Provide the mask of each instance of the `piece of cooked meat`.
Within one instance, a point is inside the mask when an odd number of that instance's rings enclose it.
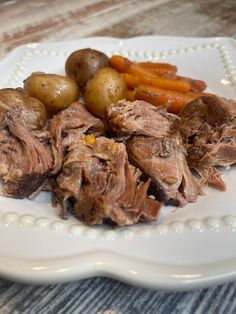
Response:
[[[180,119],[175,115],[168,113],[165,106],[155,107],[143,101],[137,101],[131,102],[121,101],[116,104],[111,105],[107,107],[105,117],[106,124],[111,128],[113,134],[122,139],[127,141],[127,149],[129,158],[132,163],[151,178],[152,193],[161,201],[167,204],[172,204],[178,206],[184,206],[186,203],[196,201],[197,197],[201,192],[200,186],[192,175],[188,167],[185,156],[185,151],[178,136],[170,137],[172,124],[177,122]]]
[[[114,137],[119,140],[126,140],[134,135],[141,135],[158,137],[162,137],[167,135],[169,131],[171,125],[174,121],[178,120],[178,117],[168,112],[165,106],[156,107],[146,102],[139,100],[132,102],[122,100],[117,103],[107,106],[104,116],[105,123],[108,127]]]
[[[190,167],[198,172],[204,181],[214,186],[219,189],[224,190],[225,186],[218,171],[215,167],[220,166],[227,167],[235,163],[236,163],[236,102],[215,96],[203,96],[189,103],[179,114],[180,120],[172,125],[174,132],[178,131],[183,139],[184,144],[187,150],[187,160]]]
[[[29,196],[37,190],[43,185],[50,170],[53,162],[52,157],[52,152],[44,130],[40,136],[40,131],[36,131],[37,136],[34,136],[34,132],[31,132],[26,125],[20,114],[5,105],[0,103],[1,116],[0,131],[0,176],[3,180],[3,194],[10,197],[23,198]]]
[[[100,224],[104,222],[110,222],[119,225],[130,225],[142,221],[153,221],[157,219],[159,213],[160,205],[158,201],[149,198],[147,195],[150,179],[145,182],[141,180],[141,171],[129,164],[125,145],[104,137],[95,138],[91,134],[86,137],[82,138],[76,143],[71,146],[68,154],[65,159],[62,172],[58,178],[57,182],[57,186],[54,191],[54,204],[59,203],[62,209],[61,216],[64,217],[68,211],[73,213],[76,217],[88,224]]]
[[[165,137],[161,138],[136,136],[132,138],[127,144],[127,149],[130,161],[137,167],[139,167],[145,174],[151,178],[152,193],[156,196],[158,200],[168,204],[181,207],[185,205],[189,202],[195,202],[199,194],[202,194],[200,185],[191,173],[185,158],[185,152],[178,136],[172,137]]]
[[[57,174],[61,167],[63,158],[66,152],[69,145],[77,141],[77,138],[83,134],[93,134],[96,136],[104,134],[104,126],[101,120],[93,115],[87,110],[83,104],[78,103],[74,103],[68,107],[68,108],[53,116],[49,127],[49,131],[52,137],[51,141],[53,150],[54,158],[54,164],[52,173]]]

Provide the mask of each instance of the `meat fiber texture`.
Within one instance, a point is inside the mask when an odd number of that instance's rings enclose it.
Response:
[[[183,206],[190,202],[196,201],[198,195],[202,194],[201,187],[199,183],[191,173],[186,160],[186,151],[182,143],[182,140],[177,131],[175,134],[171,133],[171,127],[173,123],[178,123],[179,119],[176,115],[168,113],[165,106],[159,107],[155,107],[143,101],[137,101],[131,102],[121,101],[108,107],[105,116],[107,125],[113,135],[126,140],[128,153],[131,163],[143,171],[147,176],[151,178],[151,190],[157,199],[167,204],[171,204],[177,206]]]
[[[167,112],[166,108],[165,106],[159,107],[155,107],[150,104],[140,100],[132,102],[124,101],[119,101],[118,103],[109,105],[105,111],[105,124],[109,133],[118,141],[126,141],[130,138],[135,135],[152,136],[158,138],[165,136],[169,133],[170,126],[174,121],[178,120],[177,116]]]
[[[51,148],[48,139],[48,132],[42,132],[32,131],[29,129],[19,113],[0,102],[0,109],[3,114],[1,115],[0,128],[0,176],[3,180],[3,189],[2,193],[6,196],[19,198],[23,198],[29,196],[42,186],[43,186],[46,180],[46,175],[50,170],[52,166],[52,159]]]
[[[109,222],[120,226],[133,224],[142,221],[153,221],[157,219],[159,212],[160,206],[159,202],[147,197],[147,191],[151,180],[141,181],[141,171],[130,164],[127,156],[125,144],[115,142],[114,140],[103,137],[94,138],[92,141],[90,136],[79,139],[75,144],[71,145],[70,150],[64,162],[62,172],[57,181],[57,186],[54,192],[54,201],[60,204],[62,209],[61,216],[64,218],[67,213],[70,212],[80,219],[88,224],[100,224],[104,222]]]
[[[177,123],[173,124],[173,130],[179,132],[182,138],[187,151],[187,161],[190,168],[195,170],[201,177],[203,182],[207,183],[221,190],[225,190],[225,185],[217,168],[217,166],[226,167],[236,163],[236,102],[231,100],[226,100],[225,98],[214,96],[203,96],[189,103],[182,111],[179,115],[180,119]]]
[[[54,199],[63,207],[61,216],[65,217],[65,212],[71,212],[79,218],[89,224],[98,224],[108,221],[120,225],[127,225],[139,222],[156,220],[159,214],[160,203],[148,197],[147,192],[151,179],[141,180],[142,173],[128,162],[125,145],[101,136],[105,133],[102,121],[94,116],[81,104],[75,103],[63,111],[53,117],[48,126],[47,130],[36,131],[27,126],[20,113],[0,103],[0,109],[2,110],[0,136],[0,175],[3,180],[3,194],[10,197],[21,198],[28,197],[32,198],[43,189],[53,190]]]
[[[128,225],[143,221],[152,221],[158,218],[160,210],[159,201],[177,206],[184,206],[189,202],[195,202],[202,193],[203,185],[210,184],[224,191],[225,186],[217,167],[221,166],[228,167],[236,162],[236,106],[235,102],[214,96],[204,96],[188,104],[178,116],[168,113],[165,106],[155,107],[142,101],[129,102],[121,101],[107,107],[103,121],[92,115],[81,103],[75,103],[53,117],[46,129],[38,131],[30,129],[19,112],[0,102],[0,176],[3,181],[3,192],[5,196],[20,198],[33,197],[43,189],[53,190],[53,201],[61,206],[61,217],[65,218],[69,212],[88,224],[99,224],[108,222],[118,225]],[[148,197],[151,192],[157,199]]]
[[[25,122],[20,113],[1,102],[0,105],[1,115],[0,128],[0,176],[3,180],[3,189],[2,194],[6,196],[18,198],[31,197],[35,196],[42,189],[51,189],[54,183],[56,174],[61,170],[62,162],[66,154],[68,147],[72,143],[81,135],[87,133],[92,133],[98,135],[105,133],[102,121],[94,116],[82,105],[78,103],[72,104],[69,108],[54,116],[47,130],[36,131],[31,129]],[[52,182],[51,187],[48,185]]]
[[[184,206],[189,202],[195,202],[199,194],[201,194],[201,187],[191,173],[185,158],[185,152],[181,144],[180,138],[178,136],[174,137],[166,137],[160,138],[135,136],[128,142],[127,146],[129,157],[132,163],[138,167],[152,179],[151,183],[152,191],[159,201],[176,206]]]
[[[101,120],[92,115],[85,107],[85,106],[79,103],[75,103],[71,105],[66,109],[62,111],[53,117],[49,127],[49,131],[51,135],[51,140],[53,152],[54,159],[53,172],[55,174],[59,172],[61,168],[64,157],[70,144],[74,143],[78,139],[80,135],[85,134],[93,134],[97,136],[104,135],[104,126]]]

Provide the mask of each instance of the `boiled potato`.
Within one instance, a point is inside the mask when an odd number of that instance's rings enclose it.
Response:
[[[79,89],[76,83],[72,79],[68,77],[55,74],[48,74],[37,72],[30,75],[24,82],[24,89],[26,93],[38,99],[43,102],[47,110],[51,113],[55,113],[67,107],[79,98]]]
[[[23,91],[11,88],[0,89],[0,101],[16,110],[18,112],[20,112],[23,118],[27,125],[31,129],[42,129],[45,125],[47,121],[47,112],[45,108],[44,104],[37,99],[29,96],[23,92]]]
[[[65,70],[67,75],[77,82],[78,86],[81,87],[81,91],[87,82],[89,80],[93,77],[97,70],[104,67],[108,67],[109,59],[105,54],[99,51],[88,48],[79,50],[73,52],[68,58],[65,65]]]
[[[85,103],[89,110],[94,114],[99,117],[103,117],[105,107],[110,104],[118,101],[126,97],[126,85],[123,79],[120,74],[111,68],[103,68],[96,72],[96,73],[92,79],[87,83],[85,93],[84,95]]]

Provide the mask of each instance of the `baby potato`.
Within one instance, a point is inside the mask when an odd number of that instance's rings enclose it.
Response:
[[[85,102],[86,105],[91,112],[97,116],[102,118],[103,116],[105,107],[110,104],[118,101],[126,97],[126,85],[123,79],[119,73],[111,68],[106,67],[101,69],[97,71],[92,79],[87,83],[84,96]]]
[[[43,102],[47,110],[51,113],[55,113],[59,111],[64,109],[79,98],[79,89],[76,83],[72,79],[68,77],[55,74],[49,74],[38,72],[31,74],[24,82],[24,89],[26,93],[38,99]]]
[[[31,97],[21,90],[10,88],[0,89],[0,101],[12,108],[21,113],[23,119],[27,125],[31,129],[42,129],[45,125],[47,121],[47,112],[45,107],[43,103],[37,99],[33,97]]]
[[[74,80],[82,90],[86,84],[88,80],[92,78],[97,70],[104,67],[108,67],[109,59],[104,53],[99,51],[88,48],[75,51],[70,55],[66,61],[65,68],[66,74]]]

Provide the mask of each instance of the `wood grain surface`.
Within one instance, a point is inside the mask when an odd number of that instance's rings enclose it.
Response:
[[[142,0],[47,0],[10,0],[6,1],[0,0],[0,58],[15,47],[30,42],[41,42],[64,41],[89,36],[104,36],[127,37],[152,34],[159,35],[194,36],[228,36],[236,38],[236,0]],[[133,287],[114,280],[99,277],[62,285],[36,286],[13,283],[6,280],[0,279],[0,314],[63,314],[156,314],[191,314],[195,313],[218,314],[236,314],[236,283],[200,290],[194,292],[178,293],[161,292]]]
[[[200,0],[196,1],[178,0],[82,0],[50,0],[42,0],[38,1],[26,0],[12,0],[10,1],[0,1],[0,57],[5,54],[16,46],[30,42],[45,41],[59,41],[75,39],[88,36],[104,36],[127,37],[152,34],[161,35],[196,36],[227,36],[236,37],[236,0]]]

